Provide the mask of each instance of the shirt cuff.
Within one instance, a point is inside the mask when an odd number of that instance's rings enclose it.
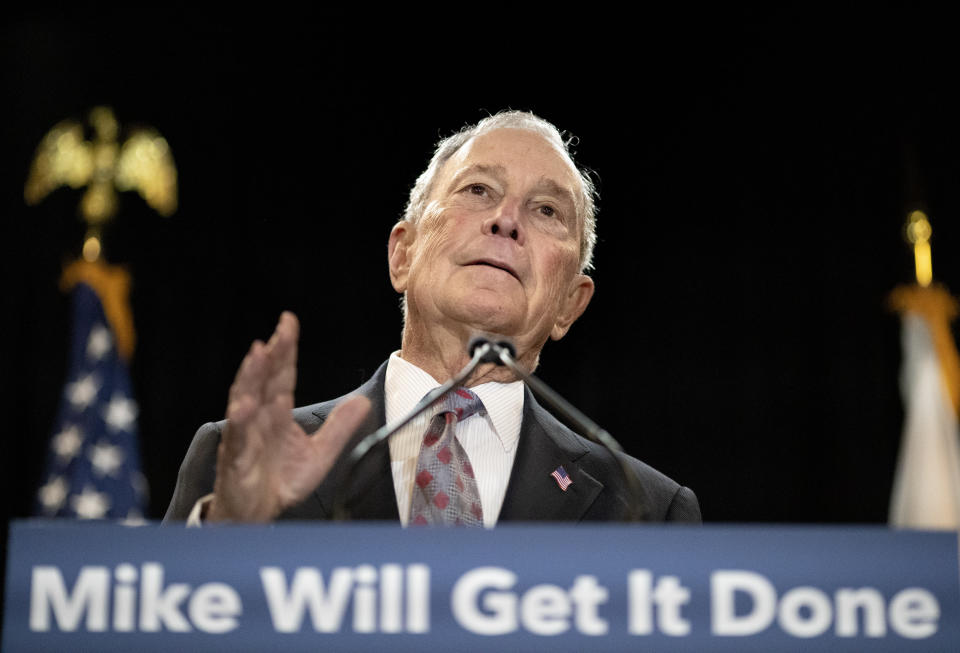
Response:
[[[186,527],[199,527],[203,525],[203,520],[206,515],[214,497],[214,493],[210,493],[197,501],[194,505],[186,521]]]

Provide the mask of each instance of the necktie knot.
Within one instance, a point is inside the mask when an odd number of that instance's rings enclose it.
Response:
[[[456,416],[457,421],[461,422],[474,414],[479,412],[484,409],[483,403],[480,399],[474,392],[467,388],[461,387],[447,394],[439,404],[440,408],[437,414],[452,413]]]

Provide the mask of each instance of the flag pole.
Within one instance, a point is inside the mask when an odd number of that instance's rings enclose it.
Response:
[[[891,494],[889,522],[893,527],[957,530],[960,526],[960,442],[958,438],[957,411],[960,404],[960,362],[950,329],[950,323],[958,314],[958,303],[943,285],[933,282],[931,247],[932,228],[926,214],[918,209],[908,214],[904,235],[913,248],[916,283],[897,287],[889,296],[889,305],[901,315],[903,358],[901,369],[901,390],[904,406],[904,423]]]

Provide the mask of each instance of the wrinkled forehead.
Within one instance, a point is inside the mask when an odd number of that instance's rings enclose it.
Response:
[[[574,200],[578,213],[581,208],[582,184],[576,168],[560,143],[555,143],[537,132],[521,128],[500,128],[473,136],[466,142],[445,162],[438,175],[439,183],[435,185],[434,191],[444,188],[455,176],[464,170],[476,166],[500,170],[518,179],[525,180],[546,181],[566,190]]]

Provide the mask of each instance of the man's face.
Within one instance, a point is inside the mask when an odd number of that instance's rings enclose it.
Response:
[[[519,129],[499,129],[471,139],[447,161],[436,177],[423,217],[416,225],[401,222],[391,235],[391,275],[397,291],[406,292],[409,328],[445,328],[458,333],[479,330],[512,337],[520,348],[540,347],[549,335],[558,340],[585,308],[594,288],[589,278],[578,273],[581,229],[573,198],[579,183],[577,173],[552,145],[536,133]]]

